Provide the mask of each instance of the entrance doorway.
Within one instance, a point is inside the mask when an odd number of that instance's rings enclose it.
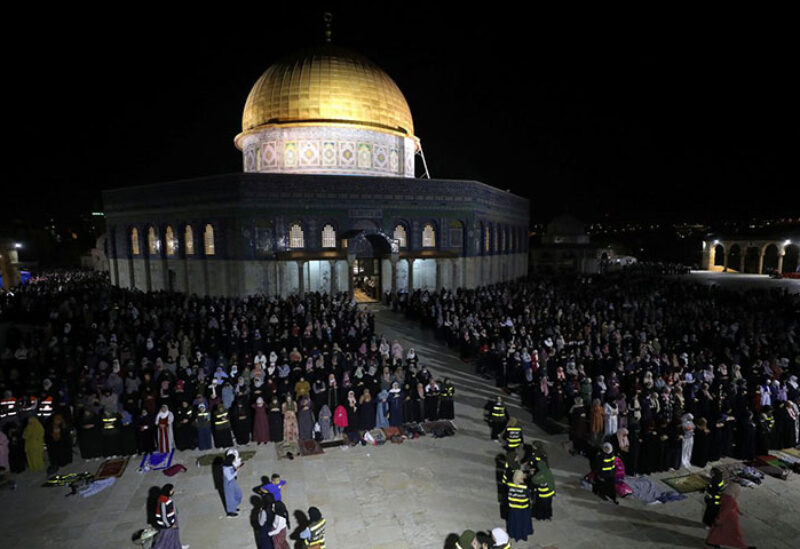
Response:
[[[375,258],[357,258],[353,264],[353,271],[351,274],[353,281],[354,296],[358,302],[375,302],[379,301],[381,288],[380,271],[380,260]]]

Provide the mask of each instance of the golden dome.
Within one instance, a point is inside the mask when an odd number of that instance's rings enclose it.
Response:
[[[252,88],[246,102],[242,122],[243,133],[236,138],[237,145],[241,136],[269,127],[331,125],[358,126],[413,138],[413,123],[409,107],[400,89],[386,73],[369,60],[349,50],[326,44],[282,59],[267,69]]]

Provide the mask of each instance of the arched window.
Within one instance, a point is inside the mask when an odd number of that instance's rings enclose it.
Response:
[[[160,247],[160,243],[157,237],[154,227],[148,227],[148,251],[149,255],[153,256],[158,254]]]
[[[132,228],[131,233],[131,249],[132,255],[140,255],[139,242],[139,236],[137,228]]]
[[[172,227],[168,225],[165,230],[165,231],[166,256],[174,256],[176,252],[176,242],[173,231]]]
[[[451,248],[461,248],[463,245],[463,226],[461,222],[457,220],[451,220],[449,224],[449,244]]]
[[[394,229],[393,238],[398,241],[398,246],[401,248],[407,248],[407,233],[405,228],[402,224],[398,224]]]
[[[512,228],[509,233],[509,248],[512,253],[516,251],[515,246],[515,235],[516,229]]]
[[[215,247],[214,230],[211,224],[207,224],[205,228],[204,237],[204,251],[206,256],[210,256],[215,255]]]
[[[300,249],[304,248],[304,235],[303,230],[300,224],[295,223],[290,226],[289,235],[289,247],[293,249]]]
[[[191,226],[187,225],[185,229],[185,255],[194,255],[194,243],[193,230]]]
[[[435,239],[435,230],[432,224],[429,223],[424,226],[422,233],[422,247],[435,247],[436,244]]]
[[[336,234],[335,230],[333,226],[328,224],[323,227],[322,234],[322,248],[336,248]]]
[[[491,230],[490,232],[490,227],[488,224],[484,226],[484,253],[489,253],[491,249],[491,243],[490,238]]]

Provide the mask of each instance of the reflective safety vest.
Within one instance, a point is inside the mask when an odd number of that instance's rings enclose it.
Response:
[[[773,416],[768,414],[765,418],[767,426],[768,427],[771,432],[774,428],[775,421]]]
[[[208,422],[210,418],[210,416],[209,412],[198,412],[197,415],[197,420],[201,422]]]
[[[495,403],[492,409],[492,421],[501,421],[505,419],[506,415],[506,410],[504,405]]]
[[[508,544],[507,542],[504,546],[500,547],[496,547],[496,549],[511,549],[510,541]]]
[[[454,388],[452,385],[448,385],[450,386],[445,387],[442,393],[442,396],[446,398],[453,398],[454,396]]]
[[[102,418],[103,426],[103,430],[112,430],[116,428],[116,426],[117,418],[113,416],[109,417],[104,417]]]
[[[53,411],[53,397],[48,397],[41,401],[37,415],[42,418],[48,418],[52,415]]]
[[[601,473],[609,474],[614,472],[616,467],[616,456],[612,453],[607,455],[603,454],[602,462],[601,467]]]
[[[717,506],[721,505],[721,496],[727,485],[724,480],[723,480],[718,483],[711,483],[707,485],[704,497],[708,505],[713,505]]]
[[[537,498],[549,498],[555,496],[555,490],[546,483],[542,483],[537,485]]]
[[[309,525],[310,538],[305,541],[305,547],[312,547],[316,549],[325,549],[325,526],[326,520],[324,518],[313,524]]]
[[[510,509],[527,509],[530,505],[530,500],[527,489],[525,485],[514,484],[513,482],[507,482],[508,492],[508,504]]]
[[[515,448],[521,446],[523,442],[523,436],[521,427],[508,427],[506,430],[506,436],[507,444],[509,448]]]
[[[176,518],[176,513],[173,500],[167,496],[161,495],[158,500],[155,515],[157,526],[164,528],[169,528],[175,524]]]
[[[214,418],[214,424],[215,428],[219,429],[223,429],[229,426],[228,413],[226,410],[221,412],[216,412]]]
[[[11,397],[3,398],[0,402],[0,418],[12,417],[17,415],[17,399],[13,396]]]

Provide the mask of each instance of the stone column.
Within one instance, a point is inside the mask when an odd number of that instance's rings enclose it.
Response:
[[[783,264],[785,253],[786,253],[784,248],[778,252],[778,258],[777,269],[778,273],[782,273],[783,271]]]
[[[338,291],[338,285],[337,260],[329,260],[330,276],[330,295],[332,295]]]
[[[407,258],[408,266],[408,278],[407,276],[408,293],[410,294],[414,291],[413,278],[413,264],[416,258]]]
[[[2,275],[3,285],[7,290],[20,284],[21,282],[21,272],[18,257],[18,253],[13,243],[0,245],[0,272]]]
[[[302,260],[298,260],[296,261],[298,268],[298,292],[300,297],[304,297],[305,290],[304,273],[306,261]]]
[[[347,286],[349,299],[353,299],[354,295],[353,274],[353,266],[356,259],[355,255],[348,255],[347,260],[348,264],[347,281]]]
[[[765,255],[765,249],[762,249],[762,250],[759,257],[758,270],[758,274],[763,274],[763,267]]]
[[[729,250],[726,248],[724,251],[724,265],[723,272],[727,272],[728,271],[729,261]]]
[[[740,266],[739,271],[742,275],[745,271],[745,262],[748,248],[745,248],[743,251],[740,247]]]
[[[397,280],[397,258],[393,257],[390,261],[391,265],[391,277],[390,290],[392,293],[396,293],[398,289]]]
[[[446,260],[436,258],[438,259],[434,259],[435,269],[436,267],[435,284],[435,288],[437,292],[440,291],[443,285],[444,263]]]

